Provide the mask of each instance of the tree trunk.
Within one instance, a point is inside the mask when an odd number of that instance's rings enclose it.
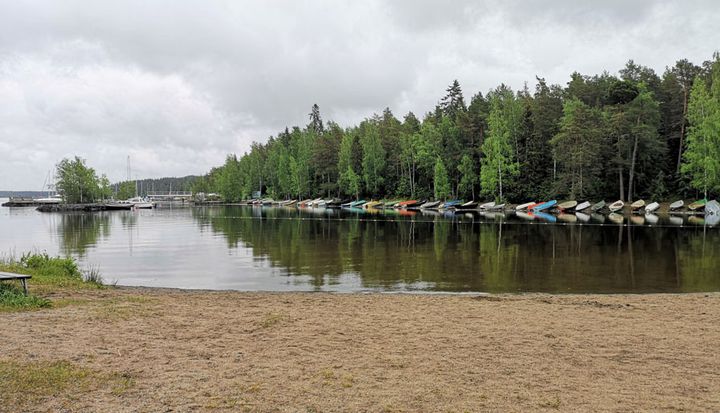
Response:
[[[500,196],[499,201],[502,202],[503,196],[502,180],[501,165],[500,161],[498,160],[499,188],[499,194]]]
[[[634,182],[635,168],[637,153],[639,138],[637,134],[635,134],[632,154],[631,163],[629,174],[628,191],[628,197],[627,195],[628,202],[632,202],[633,198],[634,186]],[[637,125],[640,126],[640,118],[638,115],[637,121]]]
[[[687,114],[688,100],[688,95],[687,88],[683,87],[683,114],[681,124],[681,128],[679,140],[678,155],[676,171],[679,175],[681,166],[682,154],[684,141],[685,127],[686,118]]]

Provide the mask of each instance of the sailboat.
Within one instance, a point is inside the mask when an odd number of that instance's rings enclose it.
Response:
[[[62,202],[62,196],[55,192],[55,178],[54,173],[52,176],[49,170],[43,186],[43,191],[47,190],[48,193],[46,197],[36,198],[32,201],[37,204],[58,204]]]

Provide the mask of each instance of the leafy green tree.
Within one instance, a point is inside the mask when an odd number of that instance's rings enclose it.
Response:
[[[439,156],[436,160],[434,170],[434,195],[436,200],[443,200],[448,198],[451,194],[450,182],[449,181],[447,171],[443,162]]]
[[[363,154],[362,162],[363,172],[363,176],[366,188],[369,193],[375,195],[379,195],[384,181],[383,173],[385,166],[385,151],[381,142],[377,126],[373,123],[368,122],[365,128],[365,132],[361,139]]]
[[[121,200],[126,200],[135,196],[136,196],[136,186],[134,181],[126,181],[119,183],[117,189],[117,193],[115,194],[115,198]]]
[[[473,157],[469,154],[465,154],[462,159],[458,168],[461,177],[459,185],[459,194],[464,195],[470,194],[473,200],[475,197],[475,187],[478,181],[478,177],[476,172]]]
[[[516,160],[515,148],[513,144],[518,132],[520,118],[517,110],[518,106],[511,90],[503,85],[490,95],[490,112],[488,118],[488,135],[482,147],[483,157],[481,161],[481,169],[480,180],[483,193],[496,196],[499,201],[503,201],[503,184],[506,184],[519,173],[519,166]]]
[[[102,194],[99,184],[99,180],[93,168],[86,166],[85,160],[76,156],[72,159],[65,158],[58,163],[56,171],[57,182],[56,187],[66,203],[91,203],[102,198]]]
[[[690,177],[692,187],[702,192],[706,198],[709,192],[720,192],[720,64],[716,64],[714,72],[712,89],[708,90],[706,82],[700,78],[696,78],[690,95],[688,113],[690,124],[687,139],[687,147],[683,156],[684,161],[681,169],[682,173]]]

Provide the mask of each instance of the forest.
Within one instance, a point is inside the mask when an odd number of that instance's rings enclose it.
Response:
[[[571,74],[567,85],[550,84],[538,76],[533,90],[527,85],[517,92],[503,83],[485,94],[475,93],[467,103],[458,80],[452,82],[434,109],[419,118],[412,111],[399,118],[388,108],[363,120],[358,125],[343,127],[332,121],[324,122],[317,104],[312,106],[307,126],[287,128],[263,143],[255,142],[243,156],[229,155],[224,163],[193,182],[194,192],[217,192],[230,202],[246,199],[257,193],[277,199],[324,197],[441,199],[458,198],[520,202],[552,198],[633,200],[643,198],[665,201],[668,197],[704,197],[720,195],[720,55],[716,52],[711,59],[698,65],[684,59],[666,68],[661,77],[651,68],[628,61],[616,76],[606,72],[594,75]]]

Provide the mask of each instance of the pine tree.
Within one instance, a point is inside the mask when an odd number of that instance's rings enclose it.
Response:
[[[323,122],[321,118],[319,107],[317,104],[313,104],[310,115],[309,113],[310,122],[307,127],[308,129],[318,135],[322,134],[324,131],[324,127]]]

